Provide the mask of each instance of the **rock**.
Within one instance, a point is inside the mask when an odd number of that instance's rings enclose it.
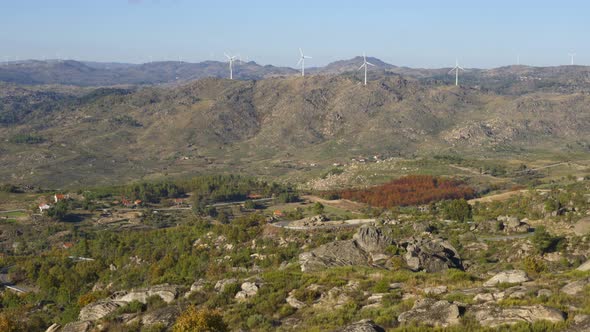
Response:
[[[587,260],[587,261],[579,266],[576,270],[583,271],[590,271],[590,260]]]
[[[323,245],[311,251],[300,254],[299,261],[303,272],[317,271],[332,266],[344,266],[353,265],[370,266],[379,261],[387,261],[389,257],[385,252],[388,246],[395,244],[394,240],[388,235],[384,229],[373,226],[362,226],[353,237],[353,240],[337,241]]]
[[[289,293],[287,299],[286,297],[286,302],[292,307],[298,309],[304,308],[308,305],[301,301],[300,301],[294,296],[295,290],[294,290]]]
[[[580,280],[578,281],[570,282],[560,289],[561,292],[569,295],[573,296],[577,295],[582,292],[588,283],[588,281],[586,280]]]
[[[58,330],[62,327],[59,324],[55,323],[53,324],[47,328],[45,332],[55,332],[60,331]]]
[[[434,231],[434,227],[429,224],[430,223],[422,222],[415,222],[412,226],[414,231],[419,234],[422,233],[430,233]]]
[[[373,321],[369,320],[361,320],[361,321],[351,324],[338,330],[335,331],[340,332],[385,332],[385,330],[381,327],[375,324]]]
[[[337,241],[323,245],[311,251],[300,254],[299,259],[302,272],[309,272],[321,270],[333,266],[362,265],[368,265],[368,255],[361,249],[359,247],[356,241]]]
[[[243,282],[241,286],[241,291],[238,292],[235,296],[236,299],[241,300],[245,300],[252,297],[256,295],[259,289],[259,287],[256,283],[252,282]]]
[[[503,292],[498,292],[496,293],[481,293],[476,295],[472,300],[478,303],[489,302],[495,302],[501,300],[505,298],[505,293]]]
[[[85,321],[79,321],[77,322],[72,322],[65,325],[60,332],[87,332],[91,330],[92,326],[91,322]]]
[[[94,321],[102,318],[117,310],[119,308],[126,305],[128,302],[108,300],[104,300],[102,301],[95,302],[87,305],[80,310],[79,317],[79,321]]]
[[[233,278],[229,278],[231,279],[224,279],[217,281],[214,287],[214,290],[220,293],[221,292],[225,291],[224,290],[228,285],[237,283],[237,279]]]
[[[204,290],[207,283],[205,279],[198,279],[198,280],[194,282],[191,286],[189,291],[185,294],[185,298],[187,298],[193,294],[197,292],[200,292]]]
[[[390,246],[396,244],[392,237],[389,236],[383,228],[378,228],[374,226],[369,226],[365,225],[365,226],[360,227],[358,231],[354,234],[353,238],[361,249],[369,253],[382,253]]]
[[[483,284],[486,287],[491,287],[501,283],[520,283],[525,282],[530,280],[524,271],[520,270],[510,270],[506,271],[503,271],[497,274]]]
[[[165,303],[170,303],[177,297],[178,293],[178,286],[165,284],[161,284],[163,285],[158,285],[147,288],[132,290],[128,292],[124,292],[116,293],[112,300],[116,301],[127,302],[138,301],[142,303],[147,303],[147,299],[152,296],[159,296]]]
[[[438,238],[433,239],[425,238],[412,238],[402,243],[406,250],[404,258],[408,267],[414,271],[439,272],[451,268],[455,268],[462,269],[462,264],[458,253],[454,247],[448,242]]]
[[[547,289],[541,289],[537,291],[537,296],[540,297],[549,297],[553,295],[553,292],[551,290]]]
[[[554,323],[562,322],[566,319],[564,313],[559,310],[540,305],[530,306],[502,307],[498,307],[494,305],[486,304],[482,305],[472,306],[469,310],[474,316],[477,321],[483,326],[490,327],[495,327],[508,324],[509,325],[515,324],[521,322],[526,322],[531,323],[537,321],[548,321]]]
[[[390,282],[389,287],[392,290],[396,289],[400,289],[405,285],[402,283],[391,283]]]
[[[438,301],[430,298],[427,298],[416,301],[412,309],[399,315],[398,320],[401,323],[409,324],[413,323],[430,326],[445,327],[458,324],[459,323],[460,311],[457,305],[444,300]]]
[[[427,295],[440,295],[446,293],[448,289],[447,286],[446,286],[442,285],[444,286],[427,287],[423,289],[424,293]]]
[[[590,315],[581,314],[577,314],[574,318],[574,320],[573,320],[575,324],[579,324],[590,320]]]
[[[152,311],[147,312],[141,317],[141,321],[142,325],[147,326],[158,324],[162,325],[166,327],[169,327],[173,325],[176,319],[179,314],[179,309],[175,306],[166,306],[168,307],[159,308]]]

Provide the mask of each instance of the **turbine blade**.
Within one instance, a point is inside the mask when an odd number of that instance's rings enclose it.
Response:
[[[303,59],[304,58],[300,58],[298,62],[297,61],[297,65],[298,67],[301,63]]]
[[[359,70],[363,69],[365,66],[365,64],[361,65],[358,69]]]
[[[313,58],[310,56],[304,56],[304,58],[309,59]]]
[[[303,58],[304,54],[301,48],[299,48],[300,53]]]
[[[367,62],[365,63],[371,66],[375,66],[375,65],[369,62]]]
[[[457,67],[456,67],[452,69],[447,73],[449,74],[453,73],[456,69],[457,71]]]

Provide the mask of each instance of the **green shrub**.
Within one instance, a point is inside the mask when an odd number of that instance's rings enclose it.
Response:
[[[41,136],[33,134],[17,134],[10,139],[10,142],[17,144],[39,144],[45,142],[45,138]]]

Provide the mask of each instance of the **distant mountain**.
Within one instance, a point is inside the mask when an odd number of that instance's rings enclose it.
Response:
[[[324,67],[314,68],[310,68],[309,73],[333,74],[341,74],[347,72],[358,71],[360,66],[363,64],[363,56],[358,56],[351,59],[345,60],[336,61],[329,64]],[[396,66],[386,63],[379,59],[372,57],[367,57],[367,61],[374,65],[370,67],[369,71],[380,71],[391,70],[397,68]]]
[[[21,84],[35,85],[44,84],[57,84],[83,86],[143,85],[163,84],[179,82],[209,77],[223,78],[228,76],[229,71],[227,63],[212,61],[197,63],[191,63],[174,61],[154,62],[137,65],[133,64],[82,62],[71,60],[60,61],[56,60],[44,61],[31,60],[27,61],[3,63],[0,67],[0,81]],[[262,66],[252,62],[234,64],[234,79],[254,80],[297,73],[295,69],[271,66]]]
[[[207,77],[220,78],[227,78],[229,74],[228,62],[210,61],[195,63],[172,61],[155,62],[140,64],[81,62],[70,60],[59,61],[55,60],[43,61],[31,60],[25,61],[0,63],[0,81],[31,85],[58,84],[88,87],[96,86],[178,84]],[[590,81],[590,67],[577,66],[544,67],[508,66],[488,70],[470,69],[460,75],[460,84],[501,93],[520,94],[540,89],[564,91],[581,91]],[[398,75],[431,83],[441,82],[447,84],[454,84],[454,76],[448,73],[451,68],[432,69],[399,67],[370,56],[368,61],[375,65],[368,69],[369,80],[378,80]],[[298,69],[268,65],[262,66],[254,62],[245,62],[234,64],[234,78],[240,80],[257,80],[274,77],[296,76],[300,73]],[[351,78],[361,79],[363,72],[358,70],[363,61],[362,57],[358,56],[352,59],[336,61],[325,66],[306,69],[307,75],[343,75]]]

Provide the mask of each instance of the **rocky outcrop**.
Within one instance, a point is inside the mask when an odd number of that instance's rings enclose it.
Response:
[[[302,253],[299,257],[302,271],[306,272],[319,270],[333,266],[363,265],[366,266],[378,261],[386,261],[389,256],[384,253],[388,246],[395,244],[394,240],[387,234],[386,230],[372,226],[363,226],[357,231],[352,240],[337,241],[323,245],[309,252]]]
[[[286,299],[287,304],[296,309],[300,309],[305,307],[308,305],[307,304],[299,300],[295,297],[295,289],[288,294],[288,295]]]
[[[484,286],[489,287],[495,286],[495,285],[503,283],[510,283],[512,284],[525,282],[530,280],[525,272],[521,270],[509,270],[507,271],[503,271],[497,274],[490,279],[484,283]]]
[[[385,229],[372,226],[363,226],[357,231],[352,240],[337,241],[323,245],[311,251],[300,254],[299,259],[302,271],[307,272],[321,270],[328,267],[357,265],[370,266],[381,266],[387,263],[391,255],[385,250],[392,245],[398,245]],[[440,238],[428,238],[414,237],[400,243],[406,250],[405,259],[408,266],[415,271],[437,272],[451,268],[463,269],[459,254],[451,244]]]
[[[401,243],[406,250],[404,258],[409,268],[415,271],[437,272],[452,268],[463,269],[461,259],[457,251],[451,244],[444,240],[439,238],[418,238],[414,237]]]
[[[356,241],[352,240],[353,241],[337,241],[323,245],[311,251],[300,254],[299,259],[302,272],[307,272],[316,271],[335,266],[362,265],[367,265],[369,261],[369,257],[367,253],[360,248]]]
[[[579,266],[576,270],[581,271],[590,271],[590,260],[587,261]]]
[[[45,332],[55,332],[60,331],[58,330],[62,327],[59,324],[55,323],[53,324],[47,328]]]
[[[253,282],[243,282],[241,286],[241,290],[236,293],[235,297],[236,299],[241,300],[245,300],[254,296],[258,293],[259,287],[259,285]]]
[[[167,303],[171,303],[176,297],[178,293],[178,286],[164,284],[160,285],[154,286],[148,288],[138,289],[130,291],[120,292],[115,293],[108,299],[102,300],[89,304],[81,309],[79,315],[79,321],[94,321],[102,318],[133,301],[138,301],[142,303],[147,303],[147,299],[152,296],[157,296]]]
[[[85,321],[80,321],[76,322],[72,322],[65,325],[60,331],[61,332],[87,332],[91,330],[92,326],[91,322]]]
[[[178,286],[165,284],[161,284],[163,285],[158,285],[147,288],[138,289],[125,292],[119,292],[111,297],[114,301],[123,302],[127,302],[138,301],[142,303],[147,303],[147,299],[152,296],[156,296],[160,297],[163,301],[167,303],[171,303],[175,299],[178,294]]]
[[[379,228],[371,226],[363,226],[354,234],[353,238],[361,249],[369,253],[382,253],[390,246],[395,244],[395,240],[390,236],[387,233],[384,228]]]
[[[128,302],[108,300],[103,300],[89,304],[84,307],[80,310],[79,317],[79,321],[93,321],[98,320],[114,312],[121,307],[125,306]]]
[[[427,287],[423,289],[424,294],[429,295],[440,295],[446,293],[448,289],[447,286],[443,286],[445,285],[441,286]]]
[[[556,309],[540,305],[530,306],[502,307],[498,307],[494,305],[485,304],[471,307],[469,311],[482,326],[491,327],[495,327],[503,325],[510,325],[522,322],[526,322],[531,323],[537,321],[548,321],[554,323],[565,321],[565,317],[564,313]]]
[[[370,320],[364,320],[357,322],[344,327],[335,331],[336,332],[385,332],[385,330]]]
[[[444,300],[439,301],[429,298],[417,300],[412,309],[399,315],[398,320],[400,323],[409,324],[417,324],[431,326],[444,327],[459,324],[460,312],[459,306]]]
[[[159,324],[169,328],[175,322],[176,318],[179,314],[179,309],[175,306],[169,306],[167,307],[159,308],[152,311],[147,312],[141,317],[141,321],[142,325],[147,326]]]
[[[224,279],[217,281],[214,287],[214,290],[218,292],[223,292],[227,286],[233,284],[237,283],[237,279],[233,278],[229,278],[231,279]]]
[[[580,280],[572,282],[571,282],[567,284],[560,289],[561,292],[571,296],[574,296],[580,294],[588,284],[588,280]]]

